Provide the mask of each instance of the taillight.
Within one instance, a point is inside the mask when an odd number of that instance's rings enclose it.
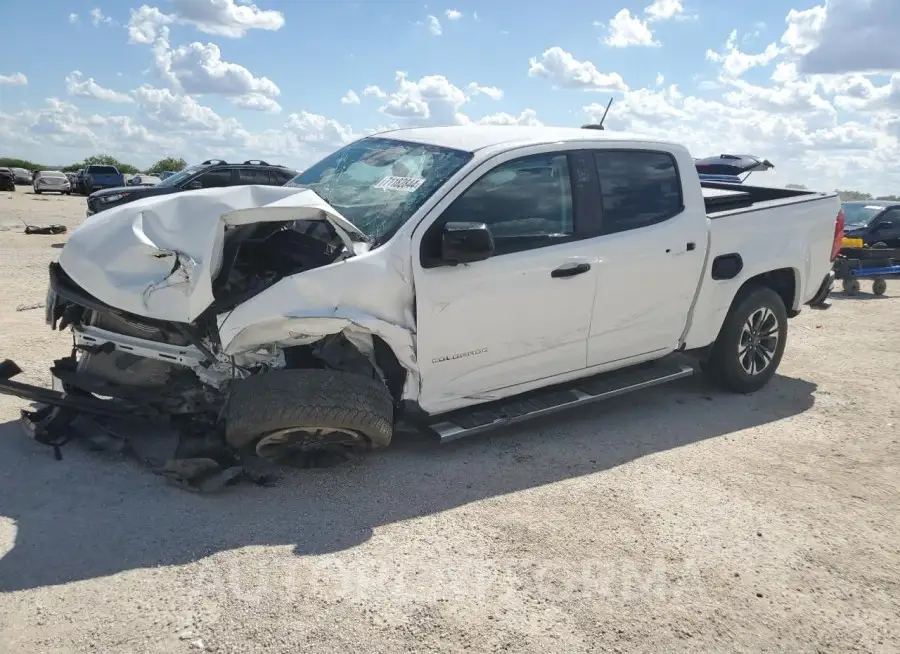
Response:
[[[838,214],[835,223],[834,236],[830,260],[833,262],[837,257],[840,251],[842,242],[845,223],[845,217],[843,209],[841,209]]]

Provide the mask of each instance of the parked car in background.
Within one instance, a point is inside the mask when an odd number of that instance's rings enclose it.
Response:
[[[32,172],[26,169],[17,167],[11,169],[14,175],[15,184],[20,185],[30,185],[32,182]]]
[[[39,171],[33,181],[33,189],[35,194],[40,194],[44,192],[56,192],[68,195],[71,193],[71,185],[65,173],[58,171]]]
[[[160,183],[161,179],[155,176],[142,174],[131,176],[127,183],[128,186],[154,186],[159,183]]]
[[[900,247],[900,201],[890,201],[869,200],[865,201],[848,201],[841,204],[845,215],[845,224],[844,237],[848,239],[860,239],[864,246],[875,247],[888,247],[893,248]]]
[[[15,191],[15,176],[12,170],[3,166],[0,170],[0,191]]]
[[[66,172],[65,174],[70,184],[70,189],[77,192],[76,190],[77,178],[77,174],[73,172]]]
[[[164,171],[159,174],[159,176],[160,180],[164,180],[173,175],[177,174],[177,172],[175,171]]]
[[[88,194],[100,189],[109,188],[117,188],[125,185],[125,177],[115,166],[94,164],[88,166],[85,170],[85,187]]]
[[[275,165],[259,160],[251,160],[240,163],[228,163],[222,160],[207,160],[200,164],[189,167],[152,186],[123,186],[92,193],[87,202],[87,215],[89,216],[104,210],[122,205],[142,198],[199,189],[258,184],[270,186],[280,186],[291,180],[298,172],[279,165]]]

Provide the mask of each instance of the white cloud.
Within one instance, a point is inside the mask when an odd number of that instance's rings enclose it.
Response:
[[[639,89],[627,91],[613,105],[605,124],[610,129],[631,131],[685,143],[696,156],[724,153],[747,152],[767,157],[777,165],[773,172],[759,175],[755,181],[765,184],[803,183],[811,188],[828,189],[860,186],[876,193],[895,192],[900,185],[900,172],[890,164],[900,147],[900,130],[894,135],[890,131],[900,116],[884,111],[884,104],[890,93],[889,89],[864,85],[861,79],[845,79],[842,86],[831,86],[825,94],[851,93],[858,97],[857,106],[868,107],[874,112],[869,120],[862,113],[846,120],[833,108],[840,98],[822,95],[827,79],[795,78],[770,87],[754,85],[739,79],[729,81],[727,89],[718,99],[706,99],[684,94],[674,85],[655,90]],[[584,107],[587,119],[597,121],[605,109],[605,103],[594,103]],[[900,100],[900,79],[898,75],[897,96]]]
[[[436,16],[429,15],[426,20],[427,26],[431,34],[438,36],[442,34],[442,27],[440,22]]]
[[[798,55],[804,55],[810,52],[818,42],[820,33],[824,25],[826,15],[825,6],[816,6],[810,9],[801,11],[792,8],[788,13],[785,20],[787,27],[781,38],[781,42]]]
[[[273,10],[261,10],[254,4],[242,1],[237,5],[234,0],[171,0],[174,11],[170,13],[163,13],[159,8],[146,5],[131,10],[128,28],[130,43],[151,44],[158,38],[168,39],[168,27],[174,24],[189,25],[204,33],[231,38],[242,38],[251,30],[277,31],[285,25],[283,13]]]
[[[463,14],[459,11],[455,9],[447,9],[445,12],[445,17],[449,20],[453,21],[462,18]]]
[[[256,95],[273,100],[280,95],[280,89],[274,82],[266,77],[256,77],[246,68],[238,64],[224,61],[218,46],[212,43],[204,43],[195,42],[172,49],[164,39],[157,39],[154,49],[155,63],[161,75],[176,89],[195,94],[216,94],[228,96],[237,96]]]
[[[608,45],[614,47],[645,46],[658,46],[659,42],[654,37],[646,22],[631,14],[628,9],[622,9],[609,21],[608,34],[603,41]]]
[[[321,143],[331,146],[339,146],[350,142],[358,137],[351,128],[325,116],[304,111],[290,115],[285,127],[303,140]]]
[[[579,61],[571,54],[557,46],[548,49],[541,55],[540,59],[533,57],[529,60],[528,76],[548,79],[554,86],[593,91],[622,91],[628,88],[621,76],[617,73],[604,74],[600,72],[591,61]]]
[[[131,96],[103,87],[95,82],[93,78],[84,79],[82,72],[75,70],[65,77],[66,88],[69,95],[81,97],[85,97],[117,103],[130,103],[135,102]]]
[[[259,9],[256,5],[246,1],[224,0],[172,0],[177,21],[192,25],[202,32],[213,35],[237,38],[245,36],[249,30],[254,29],[269,31],[276,31],[282,28],[286,22],[281,11]]]
[[[803,46],[797,49],[799,56],[799,71],[809,74],[840,74],[852,72],[900,72],[900,42],[897,31],[900,26],[900,3],[895,0],[869,0],[862,2],[855,0],[828,0],[824,5],[815,7],[805,12],[791,11],[787,17],[788,27],[784,38]]]
[[[375,85],[370,85],[365,87],[363,91],[363,96],[371,96],[375,97],[379,99],[384,99],[388,95],[377,86]]]
[[[467,85],[467,90],[473,95],[478,95],[480,94],[485,95],[494,100],[499,100],[503,98],[503,90],[497,87],[480,85],[475,82],[472,82]]]
[[[544,124],[537,119],[536,111],[530,109],[526,109],[516,116],[505,112],[501,112],[485,116],[477,121],[478,124],[487,125],[533,126],[540,126]]]
[[[453,84],[444,75],[431,75],[423,77],[418,81],[410,80],[406,72],[397,72],[395,78],[397,90],[389,95],[385,103],[380,109],[387,116],[402,119],[409,124],[466,124],[470,122],[467,116],[460,113],[460,109],[469,99],[463,90]]]
[[[655,82],[656,86],[660,86],[664,84],[665,78],[662,73],[657,73],[655,80]]]
[[[68,22],[71,24],[77,24],[79,21],[79,17],[77,13],[70,13],[68,17]]]
[[[706,53],[706,59],[721,64],[721,68],[724,75],[734,78],[739,77],[752,68],[767,65],[780,55],[781,51],[775,43],[769,44],[762,53],[748,54],[740,51],[737,45],[737,30],[732,30],[726,42],[724,52],[718,52],[708,49]]]
[[[684,15],[683,0],[654,0],[654,2],[644,8],[644,19],[632,14],[629,9],[622,9],[606,24],[595,22],[594,26],[605,26],[607,34],[603,42],[610,46],[619,48],[635,46],[656,47],[661,44],[655,37],[649,24],[672,20],[684,20],[697,17]]]
[[[231,103],[239,108],[268,113],[280,113],[282,109],[278,102],[267,96],[260,93],[248,93],[243,95],[235,96],[230,98]]]
[[[341,99],[341,104],[356,105],[361,103],[360,98],[358,94],[353,90],[349,90]]]
[[[127,27],[129,35],[129,43],[152,45],[158,38],[168,39],[168,28],[176,19],[172,16],[161,12],[158,8],[143,5],[137,9],[132,9],[130,13],[130,19]]]
[[[655,0],[652,4],[646,7],[644,11],[650,21],[661,21],[675,18],[683,14],[684,9],[682,0]]]
[[[91,18],[92,23],[96,28],[103,24],[113,24],[114,22],[112,18],[103,14],[100,8],[92,8],[89,13]],[[70,21],[71,23],[71,16]]]
[[[4,75],[0,74],[0,85],[4,85],[23,86],[28,84],[28,79],[21,71],[10,75]]]

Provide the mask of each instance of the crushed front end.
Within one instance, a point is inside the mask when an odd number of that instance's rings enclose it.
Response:
[[[76,436],[87,438],[93,446],[131,454],[189,490],[213,490],[241,478],[269,480],[273,462],[306,466],[328,465],[389,444],[408,373],[393,352],[405,349],[388,343],[378,333],[406,337],[407,331],[371,318],[345,297],[351,293],[370,295],[333,279],[339,274],[355,280],[360,272],[331,266],[353,257],[344,237],[327,221],[311,219],[251,222],[226,229],[214,272],[203,270],[210,280],[209,305],[189,322],[147,317],[104,302],[74,280],[62,263],[50,263],[45,319],[51,329],[72,333],[72,352],[52,365],[53,389],[16,382],[19,367],[9,360],[0,367],[0,392],[35,402],[39,409],[23,411],[23,420],[33,439],[52,447],[59,458],[61,446]],[[194,293],[201,264],[179,252],[150,247],[135,256],[134,268],[146,274],[146,259],[169,261],[162,277],[140,292],[125,293],[109,279],[106,293],[136,307],[153,293]],[[301,282],[308,272],[330,268],[330,279]],[[318,308],[309,298],[327,299],[328,307]],[[127,271],[118,273],[123,284],[129,282]],[[74,267],[88,265],[81,254]],[[183,294],[183,306],[188,306],[192,297]]]

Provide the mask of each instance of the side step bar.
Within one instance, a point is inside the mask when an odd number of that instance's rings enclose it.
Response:
[[[428,428],[437,433],[441,443],[447,442],[495,428],[633,392],[693,375],[695,370],[685,363],[664,360],[606,373],[561,385],[527,393],[522,395],[436,416]]]

